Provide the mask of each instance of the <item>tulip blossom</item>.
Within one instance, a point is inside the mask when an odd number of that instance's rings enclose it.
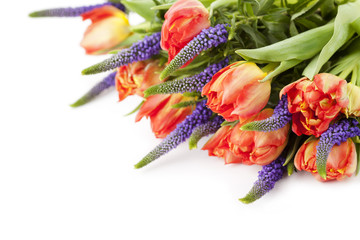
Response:
[[[347,95],[349,99],[349,103],[347,107],[342,109],[342,112],[346,114],[346,116],[351,116],[360,117],[360,87],[357,86],[351,83],[348,83],[347,86]]]
[[[119,94],[119,101],[121,101],[127,97],[127,96],[136,94],[142,97],[144,96],[143,92],[149,87],[156,84],[160,83],[159,75],[163,67],[160,67],[158,61],[146,60],[148,61],[141,61],[126,65],[118,68],[117,73],[115,79],[116,88]]]
[[[196,0],[179,0],[172,5],[165,15],[165,20],[162,26],[161,37],[161,45],[162,49],[167,50],[169,55],[168,62],[170,62],[185,45],[196,36],[204,29],[210,27],[209,14],[206,8],[202,4],[202,3]]]
[[[254,63],[237,62],[224,68],[214,75],[211,81],[205,85],[202,91],[202,95],[208,96],[208,100],[207,104],[211,110],[221,115],[228,121],[232,121],[244,119],[251,117],[259,113],[266,105],[269,99],[271,90],[271,83],[268,81],[262,83],[258,81],[262,79],[267,75]]]
[[[300,136],[301,134],[312,135],[319,137],[329,126],[330,122],[337,117],[341,109],[347,107],[349,101],[346,94],[346,81],[334,75],[326,73],[316,74],[313,81],[308,80],[307,78],[303,78],[284,87],[280,93],[280,96],[287,94],[289,112],[292,113],[292,121],[293,119],[292,131]]]
[[[288,141],[289,124],[278,130],[270,132],[244,131],[241,130],[241,126],[249,122],[262,120],[267,118],[273,114],[273,109],[265,109],[255,116],[246,120],[246,121],[237,124],[232,128],[225,126],[219,129],[217,133],[207,142],[203,148],[203,150],[209,150],[209,156],[216,156],[224,158],[226,164],[233,163],[243,163],[249,165],[255,164],[262,165],[266,165],[270,163],[278,157],[285,147]]]
[[[100,52],[108,50],[115,47],[127,38],[131,33],[128,20],[124,12],[115,7],[111,6],[104,6],[100,8],[95,8],[94,10],[87,12],[82,15],[83,20],[89,19],[93,22],[87,29],[82,40],[81,45],[86,51],[87,54],[97,54]]]
[[[192,107],[174,108],[172,107],[173,105],[181,102],[190,100],[190,98],[185,97],[180,94],[168,94],[164,95],[155,95],[148,97],[144,103],[141,107],[136,117],[136,122],[141,120],[145,116],[151,120],[151,126],[152,130],[157,138],[163,138],[167,136],[171,132],[175,129],[177,124],[181,123],[185,119],[187,115],[191,114],[192,110]]]
[[[294,161],[295,166],[299,171],[304,170],[311,173],[315,176],[317,180],[322,181],[335,180],[342,180],[347,176],[349,177],[355,172],[357,163],[357,156],[355,146],[352,140],[348,139],[347,141],[343,142],[339,145],[334,145],[331,150],[329,154],[327,159],[326,170],[326,179],[323,179],[318,173],[316,163],[316,147],[320,140],[312,140],[305,143],[301,146],[296,155]]]

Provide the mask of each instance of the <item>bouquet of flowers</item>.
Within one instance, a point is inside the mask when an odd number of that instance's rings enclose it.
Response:
[[[213,134],[201,150],[207,150],[209,155],[223,158],[226,164],[255,164],[263,166],[254,185],[246,196],[240,199],[243,203],[250,203],[260,198],[274,187],[275,183],[285,175],[289,176],[298,171],[308,171],[319,181],[341,180],[359,172],[360,148],[360,0],[139,0],[110,0],[101,4],[81,7],[48,9],[31,13],[31,17],[80,17],[93,21],[85,33],[81,45],[88,54],[111,54],[108,59],[84,69],[82,73],[86,75],[110,71],[109,75],[97,84],[71,106],[78,107],[94,99],[106,89],[115,87],[120,101],[131,95],[137,95],[143,98],[142,102],[132,113],[137,112],[136,121],[140,121],[143,117],[149,118],[155,136],[163,141],[135,165],[137,169],[145,166],[188,140],[190,149],[196,149],[200,138]],[[139,15],[145,20],[140,24],[131,27],[127,17],[131,11]]]

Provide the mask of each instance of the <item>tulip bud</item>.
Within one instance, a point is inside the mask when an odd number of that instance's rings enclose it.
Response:
[[[258,82],[267,75],[255,64],[253,63],[237,62],[224,68],[214,75],[211,81],[205,85],[202,91],[202,95],[208,96],[208,100],[207,104],[211,110],[221,115],[228,121],[234,121],[251,117],[259,113],[266,105],[269,99],[271,90],[271,85],[270,81],[262,83]]]
[[[162,26],[161,37],[161,45],[162,49],[167,50],[169,55],[168,62],[172,60],[186,44],[201,32],[201,30],[210,27],[209,14],[206,8],[202,4],[202,3],[196,0],[179,0],[174,3],[170,9],[166,12],[165,16],[165,20]]]
[[[304,170],[311,173],[315,176],[317,180],[322,181],[335,180],[342,180],[347,176],[349,177],[355,172],[357,163],[357,156],[356,152],[355,145],[351,139],[349,139],[339,145],[334,145],[331,150],[327,159],[326,168],[326,179],[323,179],[319,174],[317,170],[316,161],[316,155],[317,151],[316,147],[320,140],[315,139],[307,142],[302,145],[298,151],[295,157],[294,162],[295,166],[299,171]]]
[[[122,66],[118,68],[117,73],[115,79],[116,88],[119,94],[119,101],[121,101],[127,97],[127,96],[136,94],[142,97],[144,96],[144,91],[149,87],[160,83],[159,75],[163,67],[159,67],[159,61],[146,60],[148,61],[140,61],[130,64]]]
[[[82,40],[81,45],[86,51],[87,54],[98,54],[105,51],[109,50],[114,47],[115,47],[127,38],[131,34],[130,30],[130,26],[127,18],[125,13],[115,7],[111,6],[103,6],[103,7],[94,9],[94,10],[82,14],[83,20],[89,19],[93,22],[87,29]]]
[[[203,148],[203,150],[208,150],[210,156],[216,156],[224,158],[226,164],[233,163],[241,163],[249,165],[255,164],[262,165],[266,165],[270,163],[278,157],[287,145],[288,140],[289,124],[278,130],[270,132],[242,131],[241,127],[245,124],[252,121],[257,121],[265,119],[272,115],[273,111],[272,109],[265,109],[255,116],[235,125],[233,128],[230,126],[224,126],[218,130],[212,138],[207,142]]]
[[[328,129],[330,123],[337,117],[340,112],[340,110],[348,105],[348,99],[346,95],[346,81],[334,75],[325,73],[315,75],[313,82],[306,78],[303,78],[284,87],[280,93],[280,96],[287,94],[288,102],[288,109],[292,116],[293,123],[292,126],[292,131],[299,136],[303,134],[319,137],[322,133]]]
[[[157,138],[163,138],[165,137],[176,128],[176,126],[180,123],[185,119],[187,115],[191,114],[193,108],[189,107],[177,108],[173,108],[173,104],[174,105],[181,102],[190,100],[192,98],[185,97],[180,94],[169,94],[165,95],[155,95],[148,97],[141,107],[136,117],[136,122],[141,120],[145,116],[150,118],[151,122],[151,126],[152,130]]]

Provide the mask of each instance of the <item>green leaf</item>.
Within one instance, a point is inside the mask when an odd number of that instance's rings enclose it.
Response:
[[[192,101],[188,101],[180,102],[176,104],[172,105],[172,108],[178,109],[179,108],[183,108],[196,105],[197,101],[195,100],[190,100]]]
[[[146,20],[152,22],[155,16],[155,12],[150,9],[155,6],[155,3],[153,1],[133,0],[122,0],[121,3],[128,9],[138,14],[144,18]]]
[[[223,6],[230,5],[234,5],[238,3],[238,0],[218,0],[214,1],[210,4],[209,9],[210,15],[209,13],[209,17],[210,19],[213,15],[214,11],[215,10]]]
[[[315,1],[311,1],[310,4],[305,7],[300,11],[292,15],[291,20],[293,20],[300,17],[305,17],[311,14],[317,10],[321,4],[322,4],[327,0],[317,0]]]
[[[167,4],[158,5],[151,8],[151,10],[167,10],[174,4],[172,3],[165,3]]]
[[[331,74],[338,75],[342,78],[344,79],[352,72],[357,70],[357,66],[359,65],[360,61],[360,38],[356,38],[346,49],[346,51],[341,59],[335,63],[334,67],[330,72]]]
[[[290,29],[289,27],[290,34],[291,36],[295,36],[299,34],[299,33],[294,22],[292,20],[290,23]]]
[[[242,24],[240,24],[239,27],[240,28],[245,32],[252,38],[255,43],[256,47],[262,47],[267,45],[266,37],[261,33],[252,27],[248,25]]]
[[[288,176],[291,176],[293,173],[295,168],[294,163],[292,160],[291,163],[290,161],[287,165],[287,168]]]
[[[359,35],[360,35],[360,17],[358,18],[350,24],[353,30]]]
[[[239,121],[239,120],[231,122],[225,121],[220,125],[223,126],[229,126],[233,127],[240,122]]]
[[[289,59],[291,60],[286,60],[281,62],[279,66],[273,71],[269,73],[266,77],[261,80],[258,81],[260,82],[264,82],[270,80],[278,75],[295,66],[302,62],[302,60],[294,59]]]
[[[135,113],[140,109],[143,104],[144,104],[145,100],[143,100],[136,108],[124,116],[129,116]]]
[[[257,10],[256,11],[256,15],[261,15],[267,13],[269,9],[270,9],[274,2],[274,0],[259,0],[258,3],[259,1],[259,6]]]
[[[301,137],[297,136],[295,136],[295,137],[291,139],[290,143],[288,144],[289,148],[285,161],[283,165],[284,166],[285,166],[290,163],[293,159],[299,147],[301,139]]]
[[[313,29],[307,31],[292,37],[284,40],[262,48],[254,49],[241,49],[236,51],[236,53],[246,60],[255,62],[259,63],[274,62],[282,62],[286,60],[305,60],[311,58],[315,55],[320,52],[324,45],[328,42],[332,35],[333,31],[333,22],[324,26]]]
[[[358,18],[360,10],[360,1],[355,2],[349,2],[338,7],[338,13],[335,19],[334,26],[334,30],[333,34],[331,38],[321,51],[319,56],[317,59],[316,63],[309,66],[309,69],[306,68],[304,71],[306,77],[310,79],[319,72],[322,66],[334,55],[336,51],[348,41],[355,32],[351,26],[351,23],[355,21]]]

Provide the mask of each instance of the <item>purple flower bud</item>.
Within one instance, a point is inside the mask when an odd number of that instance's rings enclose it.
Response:
[[[127,64],[148,59],[155,55],[159,54],[161,49],[160,44],[161,33],[159,32],[150,36],[146,36],[144,39],[137,42],[133,44],[130,48],[124,49],[110,58],[105,60],[86,69],[82,71],[82,74],[86,75],[98,73],[108,71]]]
[[[107,2],[106,3],[87,6],[62,8],[56,8],[43,10],[34,12],[28,15],[31,17],[76,17],[81,16],[81,15],[94,9],[109,5],[117,8],[124,12],[125,11],[125,7],[121,3]]]
[[[135,166],[135,168],[141,168],[145,166],[171,150],[175,148],[181,143],[188,139],[196,127],[205,123],[208,122],[213,113],[211,110],[206,107],[206,102],[205,100],[199,103],[198,103],[196,108],[191,115],[187,116],[187,118],[181,123],[177,125],[176,129],[172,132],[154,149],[149,153],[139,162]]]
[[[319,142],[315,149],[317,149],[316,156],[316,164],[319,175],[326,180],[326,167],[327,159],[334,144],[339,145],[343,142],[346,142],[348,138],[352,138],[360,135],[360,128],[357,126],[359,122],[355,119],[341,119],[341,120],[329,126],[329,127],[325,132],[321,134]]]
[[[105,90],[113,86],[115,86],[115,80],[116,72],[114,72],[109,75],[100,82],[98,83],[93,87],[85,94],[79,99],[74,103],[70,106],[74,107],[77,107],[85,104],[91,101],[92,100]]]
[[[160,76],[161,79],[165,79],[167,77],[176,70],[203,51],[211,48],[216,47],[221,44],[227,42],[228,34],[226,27],[227,26],[223,24],[219,24],[214,27],[209,27],[211,28],[204,29],[183,48],[174,58],[164,70]]]
[[[196,91],[201,92],[203,87],[209,82],[215,73],[216,73],[227,65],[228,65],[228,57],[222,61],[218,63],[209,66],[202,72],[193,76],[171,81],[168,81],[151,87],[147,89],[144,93],[146,97],[157,94],[181,93],[190,92],[194,92]]]
[[[276,182],[282,178],[286,167],[283,166],[285,159],[284,157],[280,156],[279,158],[267,165],[263,166],[262,170],[260,172],[259,170],[258,180],[256,181],[251,189],[247,195],[244,198],[238,199],[244,203],[251,203],[259,199],[268,192],[272,189],[274,188]]]
[[[272,116],[266,119],[259,121],[255,121],[247,124],[241,127],[241,130],[250,131],[261,131],[266,132],[275,131],[284,127],[291,121],[292,115],[289,111],[287,105],[288,107],[288,103],[287,96],[286,94],[281,97],[281,98],[278,104],[275,108]]]

